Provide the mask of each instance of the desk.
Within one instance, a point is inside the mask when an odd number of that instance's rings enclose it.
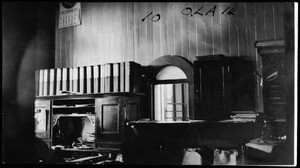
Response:
[[[170,163],[172,162],[166,162],[164,156],[172,156],[168,154],[179,152],[184,148],[189,147],[193,148],[194,147],[222,148],[234,148],[244,144],[257,137],[256,126],[256,122],[237,123],[203,122],[128,122],[125,127],[125,138],[123,151],[124,153],[124,162],[128,164],[153,164]],[[181,156],[176,156],[178,160]]]

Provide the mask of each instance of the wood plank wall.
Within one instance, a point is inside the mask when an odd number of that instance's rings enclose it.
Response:
[[[261,74],[261,60],[254,47],[254,42],[257,40],[280,38],[284,38],[283,3],[278,2],[258,3],[207,3],[203,2],[183,3],[166,2],[156,3],[150,2],[136,3],[132,2],[120,3],[81,2],[82,21],[82,25],[73,27],[58,29],[58,11],[56,18],[56,41],[55,64],[56,68],[61,67],[72,67],[107,63],[109,62],[134,61],[144,65],[148,65],[155,59],[164,55],[179,55],[183,56],[192,62],[195,60],[195,56],[202,55],[223,54],[227,56],[249,56],[257,63],[256,69]],[[258,100],[257,109],[262,110],[262,93],[259,76],[257,78],[257,89],[256,96]],[[234,10],[232,15],[227,14],[230,10]]]

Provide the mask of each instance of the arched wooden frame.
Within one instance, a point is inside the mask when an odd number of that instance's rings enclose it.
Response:
[[[176,55],[167,55],[158,58],[151,62],[149,66],[148,66],[150,71],[149,75],[150,81],[151,104],[151,118],[155,119],[154,118],[154,85],[162,82],[160,82],[156,80],[156,76],[161,70],[167,66],[175,66],[181,69],[185,74],[187,78],[186,80],[188,84],[188,89],[189,99],[188,97],[189,103],[189,119],[194,119],[194,76],[192,63],[184,57]]]

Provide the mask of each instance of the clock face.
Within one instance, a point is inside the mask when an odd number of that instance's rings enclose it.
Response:
[[[63,7],[66,7],[64,8],[69,9],[73,7],[74,5],[75,7],[76,2],[62,2]]]

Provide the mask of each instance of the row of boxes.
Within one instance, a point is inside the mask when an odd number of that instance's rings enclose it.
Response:
[[[80,67],[66,68],[44,69],[36,70],[35,73],[36,92],[36,96],[47,96],[60,95],[64,94],[64,92],[68,93],[85,94],[100,93],[123,92],[139,92],[140,87],[139,85],[141,78],[140,72],[141,65],[134,62],[130,61],[128,62],[110,63],[99,65],[84,66]]]

